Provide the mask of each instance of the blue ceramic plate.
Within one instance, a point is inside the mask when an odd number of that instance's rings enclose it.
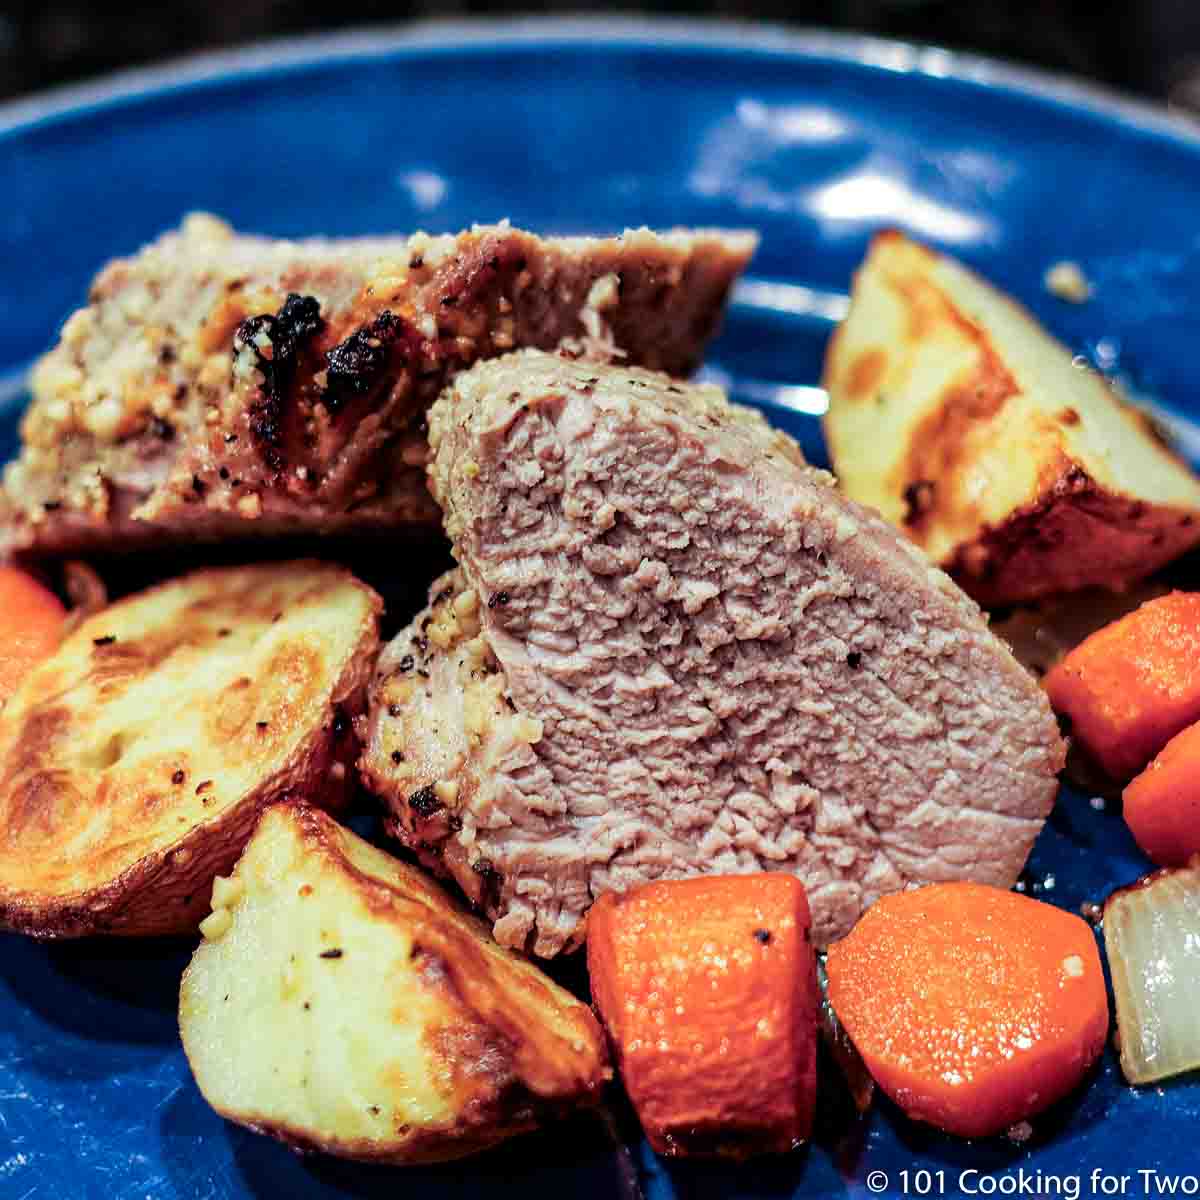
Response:
[[[965,258],[1023,299],[1069,344],[1154,393],[1186,432],[1200,404],[1200,137],[1166,117],[1062,83],[935,51],[869,41],[732,28],[570,23],[433,29],[287,44],[191,64],[0,110],[0,366],[4,452],[11,452],[25,366],[51,341],[104,259],[133,250],[194,208],[214,210],[244,229],[287,235],[451,228],[501,217],[546,232],[612,231],[631,224],[752,225],[764,243],[712,355],[711,371],[796,433],[819,460],[817,381],[824,345],[871,231],[894,224]],[[1039,1122],[1031,1142],[965,1145],[909,1124],[884,1102],[862,1123],[828,1113],[811,1148],[792,1158],[737,1167],[658,1163],[619,1110],[613,1129],[631,1143],[623,1156],[600,1125],[583,1119],[460,1165],[400,1172],[308,1158],[223,1123],[199,1098],[177,1042],[174,1001],[187,946],[94,943],[51,946],[0,937],[0,1196],[23,1198],[394,1197],[614,1197],[636,1179],[648,1197],[884,1195],[1140,1195],[1159,1178],[1199,1170],[1200,1086],[1127,1090],[1110,1053],[1085,1089]],[[1067,794],[1038,844],[1029,869],[1045,897],[1073,910],[1146,871],[1117,814]],[[1043,291],[1044,269],[1063,258],[1079,261],[1097,288],[1092,304],[1071,308]]]

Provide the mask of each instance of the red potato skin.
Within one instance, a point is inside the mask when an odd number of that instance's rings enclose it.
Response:
[[[1200,593],[1174,592],[1145,603],[1135,611],[1100,630],[1076,647],[1045,678],[1045,688],[1054,709],[1070,718],[1073,735],[1112,779],[1126,781],[1136,774],[1170,739],[1200,718]]]
[[[720,876],[652,883],[620,896],[603,895],[588,915],[588,962],[594,1001],[608,1032],[624,1083],[652,1147],[662,1155],[714,1155],[737,1158],[791,1150],[809,1137],[815,1105],[818,989],[808,906],[803,886],[795,876],[771,873],[751,876]]]
[[[365,687],[378,647],[378,622],[383,603],[374,592],[354,580],[369,596],[369,611],[356,631],[357,644],[330,685],[325,714],[290,745],[288,758],[261,775],[256,786],[206,819],[179,822],[173,841],[156,844],[137,821],[138,810],[119,807],[140,793],[134,784],[80,791],[64,783],[57,767],[59,750],[45,713],[54,714],[62,680],[51,663],[41,666],[48,676],[28,680],[35,693],[20,723],[0,723],[0,929],[44,939],[102,936],[143,937],[191,934],[209,912],[212,878],[233,868],[263,809],[282,799],[305,800],[335,812],[350,804],[356,784],[354,765],[359,749],[353,721],[365,705]],[[46,881],[45,866],[59,846],[71,846],[70,863],[79,881],[71,890]],[[110,829],[102,839],[81,837],[78,821],[97,808],[106,815]],[[111,870],[111,852],[122,850],[126,843],[143,848],[139,857],[119,870]],[[285,658],[275,657],[275,667],[286,680],[291,657],[305,658],[305,648],[293,646]],[[119,603],[133,603],[179,585],[173,579]],[[249,753],[263,755],[271,744],[255,732]],[[126,814],[121,839],[111,825],[117,812]],[[273,602],[245,594],[247,607],[259,602],[273,613]],[[338,579],[354,581],[346,569],[332,568]],[[235,568],[226,570],[224,587],[233,587]],[[187,643],[185,637],[167,642],[168,648]],[[159,810],[143,803],[140,812],[154,814]],[[13,798],[33,795],[32,805]]]

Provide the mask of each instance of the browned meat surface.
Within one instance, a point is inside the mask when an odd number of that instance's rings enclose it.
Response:
[[[751,234],[630,231],[615,239],[541,238],[500,224],[441,237],[285,242],[238,235],[213,217],[196,216],[131,259],[110,263],[94,282],[88,306],[68,319],[58,345],[34,368],[32,404],[22,424],[23,448],[4,477],[4,542],[9,552],[45,554],[159,542],[286,532],[339,533],[436,522],[438,513],[425,488],[424,411],[450,374],[478,360],[522,346],[618,350],[630,360],[680,375],[694,368],[718,323],[725,295],[756,245]]]
[[[989,630],[978,608],[882,519],[838,495],[829,476],[803,465],[793,443],[710,388],[681,385],[655,373],[597,366],[530,351],[478,366],[459,377],[431,409],[432,485],[443,506],[460,567],[434,585],[430,607],[385,650],[372,685],[363,773],[390,806],[395,831],[430,864],[453,876],[494,921],[499,941],[549,956],[578,942],[593,898],[649,879],[702,872],[795,871],[807,883],[818,943],[838,937],[877,896],[922,881],[963,878],[1012,885],[1053,802],[1064,749],[1042,692]]]

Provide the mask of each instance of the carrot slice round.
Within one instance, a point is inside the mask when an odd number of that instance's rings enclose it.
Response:
[[[1200,722],[1174,737],[1137,778],[1128,785],[1123,794],[1124,817],[1138,844],[1151,859],[1162,866],[1185,866],[1194,855],[1200,854]]]
[[[978,883],[945,883],[884,897],[870,908],[849,936],[831,947],[827,961],[830,1002],[880,1087],[911,1117],[967,1138],[995,1134],[1045,1108],[1075,1088],[1102,1050],[1108,1030],[1108,1004],[1100,958],[1092,930],[1083,919],[1038,901]]]

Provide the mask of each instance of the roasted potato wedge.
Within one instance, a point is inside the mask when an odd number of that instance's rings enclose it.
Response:
[[[342,568],[311,562],[202,571],[128,598],[83,621],[22,683],[0,716],[0,926],[46,938],[97,934],[165,934],[192,930],[208,910],[210,882],[237,859],[263,806],[285,796],[313,797],[334,804],[345,791],[355,748],[351,724],[361,706],[378,647],[379,597]]]
[[[200,1090],[218,1113],[300,1148],[377,1162],[414,1163],[455,1159],[532,1128],[553,1111],[596,1098],[610,1075],[602,1033],[589,1009],[519,957],[495,945],[482,922],[464,914],[420,871],[376,849],[318,810],[290,802],[266,810],[231,878],[215,882],[213,913],[203,925],[205,938],[185,973],[180,994],[180,1025],[184,1046]]]
[[[955,261],[895,233],[877,236],[855,279],[851,309],[827,354],[825,382],[831,401],[824,428],[835,470],[847,495],[879,510],[904,530],[983,604],[1013,603],[1090,586],[1118,587],[1145,576],[1200,541],[1200,481],[1166,445],[1145,416],[1125,402],[1097,372],[1074,365],[1070,351],[1047,334],[1029,313]]]

